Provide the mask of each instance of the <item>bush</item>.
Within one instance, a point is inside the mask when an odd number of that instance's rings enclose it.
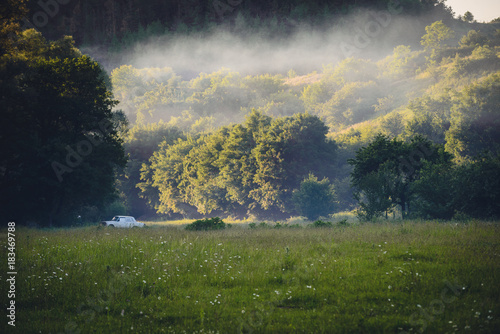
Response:
[[[321,216],[326,216],[334,211],[335,193],[334,188],[329,181],[327,177],[320,182],[317,177],[310,173],[309,176],[302,181],[299,189],[296,189],[293,193],[292,198],[297,210],[301,215],[306,217],[310,220],[318,219]]]
[[[332,222],[325,222],[320,220],[316,220],[312,225],[312,227],[318,228],[333,227]]]
[[[249,226],[250,229],[268,229],[272,228],[276,229],[287,228],[301,228],[303,227],[298,224],[291,224],[287,222],[277,222],[273,225],[263,222],[261,222],[261,223],[257,225],[256,223],[250,223]]]
[[[261,224],[251,223],[249,224],[249,228],[252,229],[264,229],[271,228],[271,225],[268,224],[264,222],[259,223]]]
[[[340,227],[349,226],[347,219],[345,219],[338,221],[335,225],[331,222],[327,222],[320,220],[315,221],[313,224],[309,225],[309,227],[318,228],[330,228],[336,226]]]
[[[347,220],[348,219],[344,219],[340,221],[336,224],[339,226],[348,226],[349,224]]]
[[[195,231],[219,230],[226,229],[226,224],[218,217],[214,217],[216,218],[206,218],[201,220],[197,220],[194,222],[190,224],[185,227],[186,230]]]

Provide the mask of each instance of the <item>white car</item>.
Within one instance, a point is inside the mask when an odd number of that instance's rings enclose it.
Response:
[[[145,223],[137,222],[134,217],[128,216],[114,216],[111,221],[102,221],[100,224],[103,226],[114,227],[125,228],[140,227],[144,227]]]

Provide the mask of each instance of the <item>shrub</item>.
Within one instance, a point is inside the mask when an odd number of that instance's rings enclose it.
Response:
[[[206,218],[201,220],[197,220],[194,222],[190,224],[185,227],[186,230],[195,231],[201,231],[201,230],[205,231],[210,230],[221,230],[226,228],[226,224],[218,217],[214,217],[216,218]]]
[[[312,225],[312,227],[319,228],[332,227],[332,222],[325,222],[320,220],[316,220]]]
[[[344,219],[340,221],[336,224],[339,226],[348,226],[349,224],[347,220],[348,219]]]
[[[276,222],[274,226],[275,229],[280,229],[278,228],[286,227],[286,224],[284,223]]]
[[[334,188],[329,181],[327,177],[320,182],[317,177],[310,173],[309,176],[302,181],[299,189],[296,189],[293,193],[292,198],[297,210],[301,215],[306,217],[310,220],[318,219],[321,216],[325,216],[334,211],[335,193]]]

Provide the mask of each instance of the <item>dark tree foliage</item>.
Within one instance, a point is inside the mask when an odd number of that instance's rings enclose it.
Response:
[[[429,140],[419,136],[415,137],[409,142],[389,138],[383,135],[378,135],[373,142],[357,151],[355,158],[347,161],[354,167],[351,176],[356,198],[360,202],[362,216],[367,219],[371,219],[386,213],[398,205],[404,219],[408,217],[412,210],[413,195],[411,184],[418,179],[425,162],[434,163],[448,163],[451,159],[451,155],[445,152],[443,146],[434,144]]]
[[[44,224],[70,224],[84,205],[102,206],[114,197],[115,166],[124,166],[126,161],[118,132],[119,125],[114,123],[111,109],[115,104],[108,89],[106,76],[99,64],[76,50],[70,37],[48,43],[36,30],[26,30],[11,36],[15,41],[0,58],[0,109],[2,120],[0,127],[0,150],[2,154],[0,165],[0,193],[1,209],[0,216],[20,223],[34,221]]]
[[[412,216],[427,219],[442,219],[447,220],[453,218],[456,212],[457,197],[456,199],[457,186],[460,187],[459,180],[454,179],[454,167],[451,162],[439,163],[434,163],[424,162],[419,178],[411,185],[411,189],[413,196],[413,207]]]
[[[35,14],[39,12],[47,12],[47,23],[39,27],[49,38],[58,39],[64,34],[71,34],[79,43],[92,44],[113,43],[125,46],[139,40],[164,34],[183,34],[192,32],[209,31],[212,27],[222,25],[240,32],[266,27],[279,34],[290,33],[298,23],[319,26],[329,24],[341,15],[347,14],[361,8],[387,9],[394,0],[334,0],[316,0],[312,1],[296,0],[244,0],[151,0],[147,1],[135,0],[73,0],[61,5],[54,0],[50,9],[44,10],[39,1],[34,0],[27,2],[30,11],[27,16],[32,22]],[[444,6],[437,0],[422,1],[418,0],[401,0],[401,6],[406,13],[411,15],[438,9],[445,12]],[[237,18],[243,18],[246,23],[246,29],[242,29],[236,24]]]
[[[500,218],[500,157],[497,155],[483,155],[478,157],[472,162],[466,163],[458,167],[454,173],[455,196],[454,201],[456,211],[474,218],[485,219],[496,219]]]
[[[27,8],[25,6],[25,0],[2,0],[0,7],[0,55],[3,55],[8,52],[12,52],[15,46],[20,27],[20,23],[28,12]]]
[[[477,157],[472,160],[459,165],[454,165],[450,163],[442,164],[432,164],[426,163],[420,174],[420,178],[413,184],[413,189],[415,200],[414,216],[423,218],[440,219],[462,218],[467,217],[481,219],[498,219],[500,215],[500,158],[491,154],[485,154]]]

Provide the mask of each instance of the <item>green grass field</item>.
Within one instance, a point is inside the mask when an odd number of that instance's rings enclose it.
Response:
[[[48,230],[17,228],[16,233],[16,328],[7,325],[8,318],[4,316],[0,328],[2,333],[316,333],[500,333],[500,225],[492,223],[384,222],[320,229],[308,228],[252,229],[245,224],[235,224],[229,229],[213,232],[188,232],[177,226],[158,226],[130,230],[95,227]],[[0,273],[4,314],[7,306],[7,268]],[[7,257],[7,233],[1,230],[2,264]]]

